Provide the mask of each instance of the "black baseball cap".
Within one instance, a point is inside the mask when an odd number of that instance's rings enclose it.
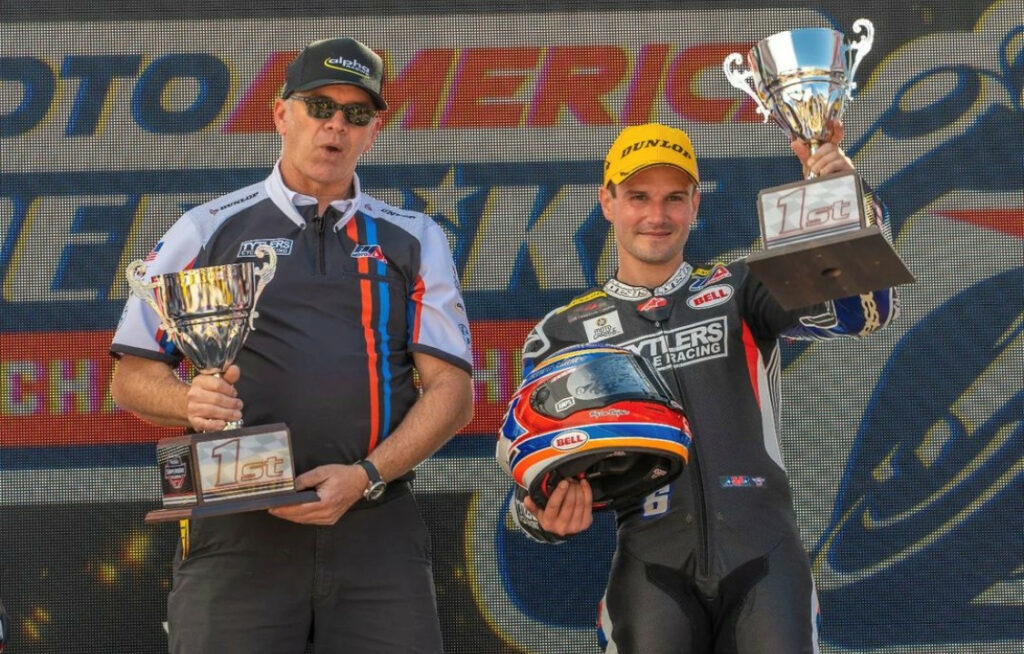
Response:
[[[282,96],[287,99],[293,92],[304,91],[331,84],[347,84],[362,88],[371,96],[375,107],[380,110],[388,109],[382,95],[383,73],[383,63],[380,57],[364,44],[354,38],[344,37],[316,41],[306,46],[287,68]]]

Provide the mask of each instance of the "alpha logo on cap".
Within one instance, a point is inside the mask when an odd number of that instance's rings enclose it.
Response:
[[[370,67],[363,64],[356,60],[342,57],[329,57],[324,62],[325,67],[352,73],[364,77],[370,77],[371,73]]]
[[[384,73],[383,60],[366,45],[350,37],[318,40],[306,46],[287,67],[285,73],[285,84],[282,90],[282,98],[288,98],[294,93],[334,84],[345,84],[363,88],[371,97],[377,110],[387,110],[387,104],[382,95]]]

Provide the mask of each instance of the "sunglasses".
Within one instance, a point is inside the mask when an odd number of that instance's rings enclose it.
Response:
[[[308,116],[316,119],[325,120],[332,118],[337,111],[341,111],[346,121],[350,124],[361,127],[368,125],[377,114],[377,110],[364,104],[342,104],[325,97],[316,97],[293,95],[287,99],[299,100],[305,103]]]

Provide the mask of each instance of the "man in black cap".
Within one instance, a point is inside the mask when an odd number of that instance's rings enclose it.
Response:
[[[355,169],[358,158],[372,147],[381,126],[383,64],[378,55],[357,40],[342,38],[312,42],[288,68],[281,98],[274,102],[273,117],[282,141],[281,157],[267,179],[190,210],[167,232],[147,259],[149,275],[250,260],[257,245],[270,244],[278,254],[277,270],[259,300],[259,317],[234,363],[222,376],[199,375],[186,385],[173,372],[183,357],[161,331],[158,316],[137,298],[129,299],[110,351],[119,359],[110,390],[117,404],[152,422],[212,432],[241,417],[248,426],[286,422],[291,432],[298,488],[315,488],[320,501],[184,522],[168,606],[170,650],[180,654],[301,653],[311,635],[317,652],[440,654],[442,644],[431,570],[430,538],[409,489],[413,469],[469,421],[472,411],[470,331],[445,233],[427,215],[391,207],[363,193]],[[419,372],[421,391],[413,384],[413,368]]]

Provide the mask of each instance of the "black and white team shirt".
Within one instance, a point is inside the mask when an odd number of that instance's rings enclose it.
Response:
[[[450,248],[442,229],[425,214],[397,209],[363,193],[356,176],[353,199],[335,201],[322,218],[316,216],[316,200],[286,188],[277,165],[267,179],[191,209],[172,226],[146,258],[149,276],[197,267],[253,261],[256,245],[269,244],[278,255],[276,272],[257,302],[258,317],[235,361],[243,372],[236,387],[244,403],[243,420],[247,426],[283,422],[290,428],[298,473],[326,463],[349,463],[365,457],[397,426],[418,396],[413,383],[413,352],[429,354],[471,372],[470,329]],[[160,327],[158,315],[138,298],[128,299],[110,349],[112,356],[127,354],[178,364],[183,356]]]

